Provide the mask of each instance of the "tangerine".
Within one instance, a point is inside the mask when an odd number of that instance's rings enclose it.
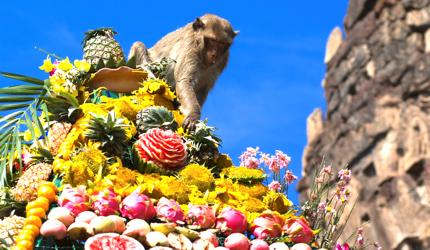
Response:
[[[9,250],[25,250],[27,249],[21,246],[14,246]]]
[[[34,225],[28,224],[30,225],[25,225],[23,229],[24,230],[29,230],[33,232],[33,235],[31,235],[35,238],[39,235],[40,231],[39,227],[38,227]]]
[[[17,242],[16,246],[20,246],[27,250],[32,250],[33,248],[33,242],[27,240],[23,240],[18,242]]]
[[[38,190],[38,197],[44,197],[48,199],[51,204],[55,199],[56,195],[54,191],[51,187],[47,186],[40,186]]]
[[[39,184],[39,188],[43,186],[47,186],[51,187],[54,191],[55,192],[59,191],[58,190],[58,189],[54,183],[49,181],[43,181]]]
[[[42,207],[46,212],[50,209],[49,208],[50,203],[48,198],[44,197],[39,197],[34,201],[37,203],[38,207]]]
[[[19,234],[15,239],[15,242],[18,243],[20,241],[27,240],[31,242],[34,242],[34,239],[32,235],[28,234],[21,234],[23,233]]]
[[[20,234],[24,234],[29,235],[33,237],[34,239],[39,235],[36,235],[35,231],[32,230],[28,228],[24,230],[24,228],[20,233]]]
[[[42,222],[41,218],[35,215],[29,215],[31,216],[27,216],[25,221],[25,225],[31,224],[29,225],[34,225],[40,228],[42,226]]]
[[[32,216],[30,215],[34,215],[40,218],[41,219],[45,219],[46,215],[46,213],[44,209],[39,207],[35,207],[37,208],[33,208],[27,211],[27,217]]]

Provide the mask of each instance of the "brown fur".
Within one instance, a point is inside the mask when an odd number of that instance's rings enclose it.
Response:
[[[226,20],[212,14],[207,14],[182,28],[170,33],[164,37],[149,50],[140,42],[135,42],[132,47],[128,58],[135,54],[137,64],[149,63],[164,58],[175,59],[177,63],[170,66],[167,70],[165,79],[167,83],[175,89],[179,101],[181,105],[180,109],[186,115],[183,126],[186,129],[194,130],[197,122],[201,117],[201,110],[210,90],[214,87],[216,81],[227,65],[229,56],[229,50],[234,38],[240,32],[234,31],[230,23]]]

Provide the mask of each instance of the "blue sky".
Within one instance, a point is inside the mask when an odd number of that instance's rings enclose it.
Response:
[[[239,155],[249,147],[259,147],[264,153],[275,154],[275,150],[281,150],[292,158],[289,168],[297,176],[301,177],[301,165],[303,149],[307,143],[306,132],[306,119],[316,107],[321,107],[325,111],[326,103],[321,83],[325,73],[324,59],[326,42],[331,30],[336,26],[342,26],[348,3],[346,0],[304,1],[142,1],[137,5],[137,1],[32,1],[26,0],[2,5],[0,12],[0,71],[26,75],[40,79],[47,79],[49,75],[38,69],[46,57],[44,53],[35,49],[36,46],[64,58],[68,57],[73,60],[82,58],[81,42],[87,30],[102,27],[114,27],[120,34],[115,36],[127,55],[134,41],[141,41],[149,48],[165,35],[207,13],[213,13],[230,21],[234,29],[241,31],[230,50],[230,63],[220,77],[203,108],[202,119],[208,118],[208,125],[217,127],[219,136],[223,141],[221,152],[229,154],[235,165],[239,165]],[[22,84],[20,82],[0,77],[0,87]],[[289,188],[289,197],[296,205],[299,201],[295,188]]]

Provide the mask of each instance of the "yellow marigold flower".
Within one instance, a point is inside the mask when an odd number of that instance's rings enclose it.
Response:
[[[228,179],[222,178],[217,178],[216,180],[215,178],[215,183],[216,189],[222,189],[222,188],[230,190],[234,190],[235,188],[232,181]]]
[[[234,167],[234,164],[233,164],[231,159],[227,154],[223,154],[221,155],[215,159],[215,163],[218,168],[222,169],[230,167]]]
[[[155,106],[162,106],[166,108],[171,111],[174,109],[172,102],[163,96],[157,94],[157,95],[154,96],[154,102]]]
[[[69,184],[73,187],[80,186],[78,185],[83,185],[88,186],[88,180],[93,181],[94,179],[94,175],[90,169],[90,168],[86,167],[86,163],[81,161],[77,162],[73,162],[70,167],[65,168],[65,173],[63,179],[63,183],[65,184]]]
[[[261,182],[265,179],[265,175],[262,169],[251,169],[244,167],[227,167],[229,168],[224,168],[220,174],[221,177],[223,177],[231,179],[234,181],[247,182]]]
[[[180,126],[182,126],[185,116],[186,115],[182,114],[179,110],[173,110],[172,113],[173,113],[174,119],[179,125]]]
[[[91,66],[92,65],[88,63],[84,60],[75,60],[74,62],[74,66],[80,70],[81,71],[89,71],[89,70]]]
[[[186,166],[184,169],[179,172],[178,177],[181,181],[190,186],[191,185],[196,185],[200,191],[200,192],[205,193],[206,191],[211,189],[211,186],[214,181],[213,175],[212,174],[206,167],[198,165],[199,164],[193,164]]]
[[[249,196],[258,199],[263,199],[263,196],[267,194],[268,188],[261,183],[257,182],[253,183],[240,183],[236,182],[234,185],[236,191],[249,194]]]
[[[90,168],[94,175],[97,175],[99,168],[103,168],[107,160],[106,156],[99,150],[100,149],[89,147],[88,146],[78,150],[79,154],[78,154],[72,158],[72,161],[76,161],[83,162],[87,165],[86,166]]]
[[[45,70],[46,74],[47,73],[51,72],[53,68],[56,68],[56,65],[53,65],[51,62],[51,60],[48,56],[47,60],[44,60],[44,64],[38,68],[42,69],[40,70]]]
[[[247,199],[242,201],[241,206],[244,210],[251,212],[259,213],[263,212],[267,209],[265,205],[261,200],[251,197],[250,197]]]
[[[58,65],[58,69],[60,69],[64,71],[68,71],[73,68],[73,66],[70,62],[67,56],[66,59],[61,61]]]
[[[141,184],[141,193],[149,197],[149,198],[158,199],[162,198],[164,195],[161,189],[158,185],[158,181],[156,182],[152,181],[148,181],[148,182]]]
[[[191,191],[189,187],[184,183],[180,181],[174,177],[162,176],[162,180],[158,182],[159,187],[163,193],[163,195],[169,199],[173,199],[175,200],[180,204],[188,204],[189,200],[189,195],[188,195]]]
[[[269,210],[279,212],[280,214],[284,214],[288,212],[293,204],[291,201],[286,198],[283,194],[274,192],[275,191],[269,191],[265,197],[264,196],[263,202]]]

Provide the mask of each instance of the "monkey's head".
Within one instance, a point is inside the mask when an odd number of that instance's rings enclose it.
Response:
[[[193,24],[193,28],[195,32],[196,37],[199,41],[198,46],[203,47],[198,51],[202,51],[202,61],[205,67],[210,67],[216,65],[220,60],[228,56],[228,52],[233,40],[239,33],[239,31],[234,31],[229,21],[212,14],[206,14],[200,18],[196,18]]]

